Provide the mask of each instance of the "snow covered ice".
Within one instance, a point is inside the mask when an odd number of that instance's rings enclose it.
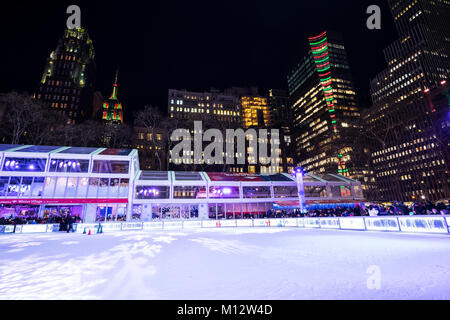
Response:
[[[91,235],[58,233],[28,235],[0,235],[0,299],[234,299],[439,299],[450,299],[450,243],[447,235],[414,235],[410,234],[332,230],[275,228],[271,229],[244,228],[238,229],[227,229],[223,228],[174,231],[147,231],[108,233]],[[380,289],[369,289],[368,282],[372,265],[378,267]]]

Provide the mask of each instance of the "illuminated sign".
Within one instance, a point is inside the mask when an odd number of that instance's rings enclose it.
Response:
[[[17,204],[20,205],[42,205],[49,204],[47,205],[56,204],[68,204],[66,205],[73,204],[128,204],[128,198],[120,199],[83,199],[69,198],[67,199],[0,199],[0,204],[9,204],[13,205]]]

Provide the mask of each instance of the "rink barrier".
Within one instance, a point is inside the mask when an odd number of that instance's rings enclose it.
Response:
[[[364,231],[399,232],[416,233],[449,234],[450,216],[378,216],[376,217],[324,217],[290,218],[286,219],[280,218],[256,219],[222,220],[166,220],[146,222],[115,222],[101,223],[103,233],[122,231],[147,230],[176,230],[205,228],[203,229],[228,228],[248,227],[261,228],[287,228],[326,229]],[[13,233],[20,233],[24,234],[58,232],[60,224],[27,224],[25,225],[4,225],[0,226],[0,233],[12,234]],[[74,232],[80,233],[95,234],[99,229],[99,223],[73,224]]]

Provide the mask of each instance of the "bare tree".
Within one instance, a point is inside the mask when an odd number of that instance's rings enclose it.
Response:
[[[100,123],[95,121],[89,120],[75,126],[74,129],[74,140],[71,145],[75,145],[87,147],[94,147],[102,145],[103,127]]]
[[[141,110],[135,113],[135,126],[144,128],[146,132],[150,134],[150,139],[147,139],[147,143],[149,143],[154,151],[159,165],[159,170],[162,170],[164,165],[162,160],[161,153],[166,151],[169,146],[170,135],[169,133],[173,126],[173,123],[161,112],[159,108],[150,105],[146,105],[143,110]],[[159,135],[162,135],[161,139],[158,139]],[[166,156],[167,162],[169,157]],[[166,137],[169,136],[169,139]],[[165,164],[168,165],[168,162]]]
[[[4,95],[1,103],[3,104],[6,111],[4,125],[2,125],[3,133],[12,144],[18,144],[22,142],[26,133],[30,128],[31,124],[35,121],[35,117],[38,113],[41,107],[32,97],[26,94],[19,94],[15,92]]]
[[[132,131],[127,125],[105,124],[103,125],[104,131],[104,136],[108,138],[104,140],[107,148],[120,148],[129,147],[131,143],[131,137]]]

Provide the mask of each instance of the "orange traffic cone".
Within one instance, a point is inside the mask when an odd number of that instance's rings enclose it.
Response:
[[[88,235],[91,235],[91,230],[89,228],[89,232]]]

